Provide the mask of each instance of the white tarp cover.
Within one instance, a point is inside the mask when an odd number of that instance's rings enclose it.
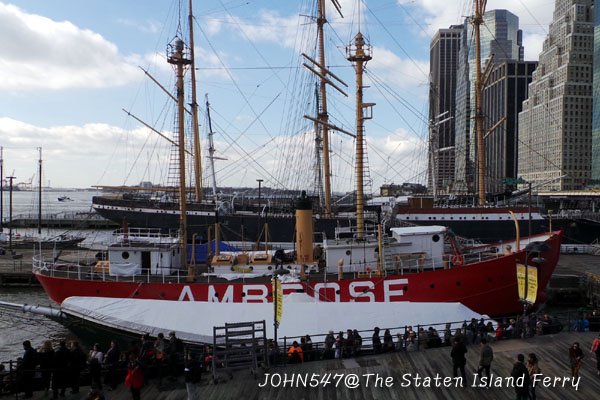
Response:
[[[105,298],[93,297],[71,297],[64,300],[61,307],[66,314],[88,320],[95,323],[126,331],[138,333],[148,333],[155,336],[160,332],[176,331],[178,337],[186,341],[195,342],[212,342],[213,327],[236,322],[248,322],[265,320],[267,324],[267,336],[273,338],[272,324],[274,312],[272,303],[227,303]],[[301,336],[307,334],[313,335],[326,333],[330,330],[337,332],[349,329],[370,330],[377,326],[382,329],[391,328],[392,334],[403,333],[405,325],[424,325],[426,330],[432,323],[455,322],[453,329],[460,327],[463,321],[469,321],[473,318],[487,318],[458,303],[380,302],[376,303],[348,302],[319,302],[304,294],[295,293],[284,297],[283,317],[278,332],[278,338]],[[441,333],[444,325],[434,327]]]
[[[109,265],[109,276],[115,276],[124,277],[133,276],[141,274],[142,270],[140,264],[134,263],[115,263],[111,262]]]

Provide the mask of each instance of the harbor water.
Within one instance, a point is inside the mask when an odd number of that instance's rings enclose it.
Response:
[[[42,344],[44,340],[52,340],[55,344],[62,340],[68,340],[77,339],[65,327],[43,316],[13,311],[6,311],[0,308],[0,330],[2,333],[0,336],[0,362],[15,360],[23,355],[22,341],[29,340],[36,349]],[[41,287],[33,288],[12,288],[0,287],[0,301],[22,304],[43,305],[48,306],[52,304]]]
[[[56,343],[64,339],[68,340],[77,339],[63,326],[45,317],[0,309],[0,361],[15,360],[23,355],[22,342],[29,339],[34,347],[39,347],[43,341],[49,339]],[[91,212],[92,197],[101,193],[97,191],[79,190],[54,190],[42,192],[42,214],[46,216],[51,215],[57,216],[70,214]],[[41,287],[14,288],[0,287],[0,301],[22,304],[29,304],[47,306],[52,304]],[[38,191],[12,191],[12,218],[38,218]],[[105,231],[69,231],[43,228],[40,236],[49,237],[59,235],[64,233],[86,237],[88,241],[101,241],[110,233]],[[10,194],[5,186],[3,193],[3,205],[2,209],[3,231],[8,233],[8,225],[10,213]],[[31,228],[26,229],[20,228],[13,230],[13,234],[28,235],[37,235],[37,229]],[[58,197],[68,197],[63,201],[59,201]]]

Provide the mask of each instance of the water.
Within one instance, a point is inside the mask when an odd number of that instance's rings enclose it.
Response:
[[[30,340],[34,348],[39,348],[44,341],[50,339],[56,344],[61,340],[66,340],[77,339],[65,327],[43,316],[23,313],[19,311],[6,311],[0,307],[0,330],[2,333],[0,336],[0,361],[15,360],[23,355],[22,341],[26,340]],[[51,303],[42,288],[6,288],[2,287],[0,290],[0,301],[22,304],[50,305]]]
[[[98,191],[76,190],[42,191],[42,215],[53,215],[68,214],[80,212],[89,212],[93,211],[91,207],[92,203],[92,197],[102,193]],[[38,214],[38,191],[13,191],[13,205],[12,209],[13,219],[21,216],[26,217],[37,218]],[[4,186],[3,197],[3,207],[2,214],[5,225],[9,219],[10,205],[10,195],[8,189]],[[73,201],[57,201],[60,196],[68,196]]]
[[[65,327],[45,317],[36,315],[4,310],[0,308],[0,361],[14,360],[23,354],[22,344],[23,340],[30,340],[35,348],[39,347],[43,341],[49,339],[55,342],[65,339],[69,340],[76,339]],[[47,191],[42,193],[42,210],[44,215],[58,215],[62,213],[91,212],[92,196],[100,192],[80,190],[70,191],[63,191]],[[42,288],[8,288],[0,287],[0,301],[22,304],[50,305],[51,303]],[[38,192],[13,191],[13,218],[20,216],[29,216],[37,219],[38,209]],[[67,233],[85,236],[88,241],[103,241],[109,232],[83,231],[73,231]],[[4,188],[3,197],[3,218],[6,232],[6,226],[9,216],[9,192]],[[41,236],[53,236],[64,233],[66,230],[53,230],[44,228]],[[22,235],[37,235],[37,229],[14,229]],[[59,196],[67,196],[73,200],[64,202],[57,201]]]

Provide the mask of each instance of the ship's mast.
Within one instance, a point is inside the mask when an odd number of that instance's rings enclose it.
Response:
[[[209,150],[209,157],[211,169],[212,185],[212,189],[215,203],[217,199],[217,194],[216,173],[214,161],[216,159],[222,160],[226,160],[225,158],[217,157],[214,154],[216,151],[214,147],[214,142],[213,138],[214,134],[212,127],[211,117],[210,112],[210,104],[208,98],[208,94],[205,95],[206,105],[206,115],[208,128]]]
[[[371,108],[375,103],[363,103],[363,74],[365,65],[372,58],[370,45],[366,42],[360,30],[354,38],[354,46],[350,45],[347,49],[348,60],[355,64],[356,82],[356,162],[355,168],[356,180],[356,202],[357,236],[359,240],[364,238],[364,176],[364,121],[371,118]]]
[[[194,20],[193,17],[192,0],[189,0],[189,12],[188,16],[189,30],[189,47],[191,63],[191,100],[194,142],[194,168],[195,190],[195,197],[197,202],[202,201],[202,173],[201,156],[200,137],[198,119],[198,105],[197,103],[195,65],[193,25]]]
[[[485,206],[485,153],[483,126],[482,99],[483,86],[482,82],[481,59],[480,32],[480,26],[483,22],[483,15],[485,8],[486,0],[474,0],[474,15],[472,19],[472,23],[474,28],[475,40],[476,63],[475,90],[475,121],[477,148],[477,174],[478,192],[479,206]]]
[[[168,46],[167,55],[168,62],[176,67],[177,86],[178,136],[179,177],[180,231],[180,237],[181,267],[187,266],[187,251],[186,247],[187,243],[186,182],[185,177],[185,115],[184,78],[185,68],[191,64],[191,60],[187,56],[184,43],[181,39],[176,37],[173,42]],[[194,276],[193,265],[188,265],[188,280],[193,280]]]
[[[326,88],[328,84],[347,97],[347,94],[334,83],[330,78],[334,79],[341,84],[346,87],[348,86],[342,81],[326,67],[324,26],[327,22],[326,15],[325,0],[318,0],[317,30],[318,36],[318,62],[305,54],[301,54],[317,68],[317,69],[305,63],[304,66],[319,77],[320,110],[317,110],[317,119],[305,115],[305,117],[315,122],[320,129],[321,135],[317,135],[317,141],[322,143],[323,165],[323,184],[325,201],[324,210],[324,216],[331,216],[331,174],[329,144],[329,130],[337,130],[350,135],[350,133],[329,123],[329,118],[327,104],[327,92]],[[330,0],[340,16],[343,17],[341,13],[341,7],[338,0]]]
[[[325,201],[325,216],[331,216],[331,181],[329,151],[329,137],[327,101],[326,80],[324,78],[327,72],[325,65],[325,61],[324,24],[326,23],[325,4],[325,0],[318,0],[318,16],[317,20],[319,56],[320,71],[322,76],[319,85],[321,100],[321,107],[318,118],[321,123],[321,136],[323,148],[324,189]]]
[[[38,159],[39,168],[38,175],[39,173],[38,181],[39,185],[38,190],[38,234],[41,234],[42,216],[42,148],[38,146],[39,156],[39,161]]]

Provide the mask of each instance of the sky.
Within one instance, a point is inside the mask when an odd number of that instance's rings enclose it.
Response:
[[[174,131],[173,102],[141,69],[146,70],[170,92],[174,87],[174,73],[165,56],[166,46],[178,35],[187,38],[187,5],[172,0],[0,1],[0,117],[0,145],[3,149],[4,176],[15,175],[15,182],[37,181],[38,149],[42,148],[44,186],[85,188],[95,185],[135,185],[142,181],[165,184],[172,174],[167,165],[172,150],[170,143],[127,114],[123,108],[170,138]],[[203,155],[209,149],[205,99],[208,94],[214,137],[216,181],[218,186],[255,187],[261,178],[264,186],[299,189],[314,185],[314,124],[302,116],[315,113],[314,76],[302,66],[302,52],[315,56],[315,0],[282,1],[204,0],[194,4],[194,30],[198,93]],[[429,51],[430,40],[438,29],[462,22],[471,12],[472,0],[339,0],[343,18],[333,9],[331,0],[327,0],[326,50],[328,69],[347,84],[345,96],[329,86],[328,109],[331,123],[354,133],[355,77],[350,63],[345,59],[346,47],[359,29],[369,41],[372,58],[366,65],[364,101],[376,103],[366,126],[370,188],[376,192],[382,183],[426,182],[426,169]],[[486,9],[504,8],[518,15],[524,35],[525,60],[537,60],[554,11],[554,0],[488,0]],[[354,140],[343,133],[333,132],[331,138],[333,190],[344,191],[353,189]],[[210,186],[211,170],[209,160],[203,156],[203,185]]]

